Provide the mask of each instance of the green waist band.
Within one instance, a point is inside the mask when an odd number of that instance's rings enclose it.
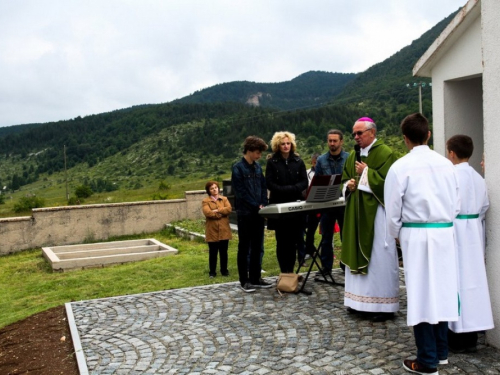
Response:
[[[464,214],[462,215],[457,215],[456,218],[459,219],[474,219],[479,218],[479,214]]]
[[[452,227],[454,223],[450,222],[442,222],[438,223],[404,223],[403,222],[402,227],[416,228],[445,228]]]

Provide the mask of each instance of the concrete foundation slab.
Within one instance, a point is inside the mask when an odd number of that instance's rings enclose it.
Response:
[[[99,243],[49,247],[42,247],[42,256],[50,263],[53,270],[62,271],[76,269],[102,267],[106,265],[117,264],[154,258],[164,256],[177,254],[178,250],[160,242],[154,239],[142,239],[136,240],[118,241]]]

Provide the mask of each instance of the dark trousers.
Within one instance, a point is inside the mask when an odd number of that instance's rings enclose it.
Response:
[[[321,244],[321,253],[320,257],[323,268],[325,272],[331,271],[333,267],[333,242],[335,221],[339,224],[341,239],[344,220],[344,207],[339,207],[328,211],[327,213],[323,213],[320,220],[321,226],[322,237]]]
[[[319,224],[320,219],[319,215],[315,213],[307,214],[306,221],[306,230],[305,249],[306,253],[312,255],[315,249],[314,241],[316,232]]]
[[[253,214],[249,215],[238,215],[237,219],[239,243],[238,242],[237,264],[238,266],[239,280],[242,286],[249,282],[254,284],[258,284],[260,280],[261,266],[260,257],[264,233],[264,218],[257,214]],[[249,255],[250,261],[248,261],[248,256]]]
[[[217,257],[220,256],[220,270],[221,274],[226,275],[229,273],[227,268],[228,262],[228,240],[223,240],[216,242],[208,242],[209,250],[209,275],[216,276]]]
[[[456,333],[451,330],[448,330],[448,345],[451,350],[460,351],[467,351],[468,349],[472,349],[477,346],[478,336],[478,332],[470,332]]]
[[[296,260],[296,253],[303,244],[304,217],[296,217],[289,219],[279,219],[276,223],[275,229],[276,247],[276,253],[281,273],[293,273]]]
[[[429,368],[436,368],[440,359],[448,359],[448,341],[447,337],[448,331],[448,322],[440,322],[437,324],[421,323],[413,327],[414,331],[415,340],[417,348],[417,361],[421,364]]]

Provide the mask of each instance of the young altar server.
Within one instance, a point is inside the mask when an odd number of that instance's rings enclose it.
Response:
[[[484,257],[485,247],[483,233],[484,216],[489,206],[485,180],[467,163],[473,152],[473,140],[467,135],[455,135],[447,141],[448,158],[455,166],[458,173],[461,202],[461,209],[454,222],[454,227],[458,251],[458,277],[460,301],[460,315],[458,321],[449,323],[448,344],[451,351],[460,353],[465,352],[475,352],[477,343],[477,332],[494,328]]]
[[[456,262],[456,251],[453,222],[460,209],[460,200],[457,171],[451,162],[428,147],[427,143],[430,136],[428,121],[423,115],[418,113],[407,116],[401,123],[401,128],[409,153],[395,162],[391,167],[387,175],[384,187],[384,192],[388,230],[389,234],[400,241],[403,257],[407,297],[407,324],[413,328],[417,351],[416,359],[404,359],[403,366],[407,371],[420,374],[438,374],[437,365],[448,363],[448,349],[447,340],[448,322],[458,320],[459,307]]]

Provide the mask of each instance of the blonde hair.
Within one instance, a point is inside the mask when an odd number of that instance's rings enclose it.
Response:
[[[283,138],[288,138],[291,143],[291,153],[295,153],[296,149],[295,134],[292,133],[287,131],[279,131],[274,134],[272,138],[271,143],[272,150],[273,152],[277,152],[279,151],[279,147],[282,142]]]

